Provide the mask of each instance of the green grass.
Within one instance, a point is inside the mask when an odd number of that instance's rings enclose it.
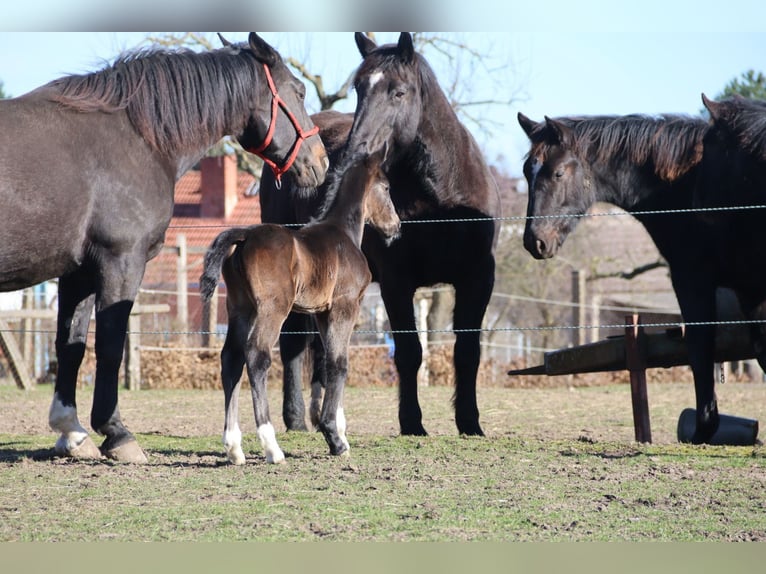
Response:
[[[245,436],[246,467],[227,465],[218,437],[170,437],[139,434],[139,441],[150,454],[150,464],[137,466],[101,462],[87,463],[48,458],[52,441],[46,436],[0,435],[0,484],[0,541],[226,541],[249,540],[308,541],[581,540],[766,540],[766,455],[761,447],[692,447],[685,445],[646,446],[564,440],[552,441],[506,437],[491,439],[451,437],[351,437],[352,457],[337,458],[327,455],[323,439],[317,433],[280,433],[279,439],[287,455],[287,465],[266,465],[261,459],[256,437]]]

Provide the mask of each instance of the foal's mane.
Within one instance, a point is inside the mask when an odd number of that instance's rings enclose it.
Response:
[[[702,140],[708,125],[703,119],[683,115],[665,114],[653,116],[635,114],[620,116],[565,117],[556,119],[571,128],[574,134],[573,151],[593,162],[606,163],[617,161],[626,161],[639,166],[650,165],[658,177],[666,181],[674,181],[683,176],[699,164],[702,157]],[[543,121],[539,128],[539,139],[530,153],[545,153],[548,143],[546,125]]]
[[[748,99],[741,97],[733,97],[720,102],[726,111],[720,120],[737,139],[743,150],[762,160],[766,160],[766,101]]]
[[[339,189],[343,180],[346,171],[359,161],[363,161],[365,156],[361,152],[350,156],[343,154],[339,163],[327,174],[326,179],[324,200],[322,205],[315,217],[313,217],[309,223],[317,223],[324,219],[329,211],[335,203],[337,198]]]
[[[53,101],[82,112],[99,112],[113,113],[124,109],[137,131],[151,146],[163,153],[170,154],[196,147],[214,137],[241,125],[253,98],[252,90],[257,81],[255,59],[245,44],[201,53],[185,49],[174,50],[151,48],[123,54],[112,64],[99,71],[88,74],[66,76],[50,83],[58,92],[51,97]],[[252,57],[236,57],[238,53]]]

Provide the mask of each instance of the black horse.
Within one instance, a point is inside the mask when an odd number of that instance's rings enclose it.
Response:
[[[669,266],[673,285],[686,326],[686,338],[696,394],[697,426],[691,442],[706,443],[715,434],[719,421],[714,385],[714,353],[717,286],[734,289],[742,302],[742,294],[754,283],[752,275],[738,262],[749,259],[751,272],[754,254],[750,245],[739,244],[736,236],[722,233],[720,227],[696,213],[674,213],[693,208],[707,123],[701,119],[670,115],[651,117],[635,115],[621,116],[548,118],[538,124],[520,113],[517,118],[531,141],[531,148],[523,166],[529,189],[527,220],[524,236],[524,247],[537,259],[553,257],[581,217],[595,201],[609,202],[633,213],[645,227]],[[671,212],[656,214],[645,213],[653,211]]]
[[[0,202],[6,219],[0,229],[0,290],[14,290],[59,277],[59,304],[56,345],[58,369],[49,420],[52,429],[61,433],[54,450],[61,455],[86,458],[106,456],[122,461],[145,462],[146,456],[121,420],[118,407],[118,378],[128,319],[147,261],[159,253],[173,210],[174,182],[223,136],[231,135],[273,164],[277,175],[288,168],[295,180],[306,186],[321,185],[327,169],[326,153],[303,106],[304,85],[292,75],[277,52],[253,32],[247,42],[208,52],[149,50],[126,55],[99,72],[61,78],[18,98],[0,101]],[[96,379],[90,426],[106,437],[99,451],[78,420],[75,400],[77,375],[84,353],[90,317],[95,305]]]
[[[378,282],[393,332],[395,347],[394,358],[399,377],[399,421],[402,434],[425,435],[417,390],[417,373],[422,361],[422,349],[416,330],[413,298],[417,288],[442,283],[454,285],[456,301],[453,314],[455,382],[454,408],[458,432],[470,435],[482,435],[476,398],[476,380],[480,357],[480,330],[494,284],[494,251],[499,227],[491,218],[500,216],[500,193],[476,142],[457,117],[427,61],[414,50],[411,34],[402,33],[397,43],[378,47],[371,39],[359,32],[354,36],[363,60],[353,80],[357,95],[357,107],[353,116],[327,112],[314,116],[331,158],[345,154],[369,154],[385,149],[384,171],[390,182],[392,199],[403,222],[401,238],[389,246],[380,234],[366,230],[362,244],[374,281]],[[310,203],[317,200],[295,189],[282,189],[279,196],[267,173],[261,185],[261,199],[264,221],[301,222],[315,207]],[[305,428],[300,379],[300,352],[306,343],[291,336],[281,337],[282,358],[285,365],[285,424],[292,429]],[[321,383],[315,374],[312,388]]]
[[[733,265],[740,269],[738,291],[740,303],[745,316],[752,321],[751,331],[757,358],[762,368],[766,368],[766,286],[753,268],[766,252],[766,229],[764,225],[764,208],[750,209],[754,207],[766,205],[766,102],[737,96],[716,102],[702,95],[703,102],[710,114],[710,126],[703,139],[703,153],[696,190],[696,200],[702,208],[745,208],[715,212],[707,217],[715,224],[718,233],[731,248],[728,255]]]

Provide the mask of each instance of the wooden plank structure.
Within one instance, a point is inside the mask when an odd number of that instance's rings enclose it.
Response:
[[[28,390],[34,387],[34,382],[20,348],[5,318],[22,318],[55,319],[57,315],[56,310],[46,309],[32,310],[22,310],[0,311],[0,345],[9,364],[11,372],[19,388]],[[126,336],[125,369],[126,386],[130,389],[140,389],[140,314],[166,313],[170,311],[170,306],[166,304],[135,304],[129,318],[129,327]]]
[[[21,350],[6,321],[0,316],[0,346],[8,362],[11,373],[17,385],[20,389],[29,390],[33,388],[33,381],[26,362],[22,354]]]
[[[508,371],[508,375],[538,375],[543,374],[551,376],[583,373],[629,370],[634,423],[636,441],[651,443],[651,432],[646,387],[646,368],[665,368],[688,364],[688,354],[683,336],[683,329],[679,327],[656,333],[645,333],[637,314],[626,316],[625,335],[611,337],[597,342],[544,353],[544,364],[523,369]],[[747,325],[720,325],[717,329],[714,360],[719,363],[751,359],[755,356]]]

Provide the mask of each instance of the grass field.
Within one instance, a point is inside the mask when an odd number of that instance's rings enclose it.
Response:
[[[123,418],[149,455],[149,464],[138,466],[99,462],[79,462],[52,457],[55,436],[46,427],[51,392],[48,386],[27,393],[5,385],[0,391],[0,541],[226,541],[231,540],[330,541],[542,541],[743,540],[766,541],[766,448],[678,445],[675,435],[679,412],[694,402],[690,383],[649,385],[653,445],[634,443],[629,385],[582,388],[532,389],[479,388],[479,401],[486,438],[457,437],[450,407],[451,388],[431,387],[420,390],[428,438],[398,437],[395,388],[348,389],[346,400],[351,457],[330,457],[323,439],[318,433],[284,433],[278,391],[270,389],[272,413],[287,465],[265,465],[255,436],[250,403],[243,396],[241,417],[248,465],[237,468],[226,463],[220,438],[223,420],[223,393],[210,391],[122,391],[120,401]],[[766,384],[730,383],[717,390],[723,412],[766,421]],[[78,396],[81,421],[87,422],[91,391],[85,388]]]

